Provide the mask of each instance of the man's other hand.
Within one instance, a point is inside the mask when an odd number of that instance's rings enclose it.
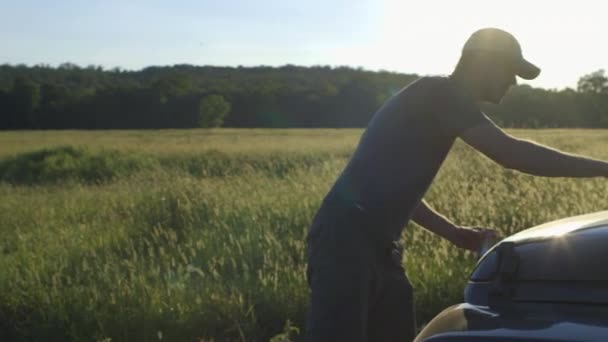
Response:
[[[466,249],[475,252],[479,252],[483,244],[486,239],[490,239],[495,240],[498,236],[495,230],[490,229],[486,228],[476,227],[455,227],[449,232],[448,240],[458,247]]]

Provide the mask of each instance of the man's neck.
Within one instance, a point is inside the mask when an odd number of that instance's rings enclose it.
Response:
[[[479,82],[476,78],[471,76],[472,74],[456,69],[449,77],[459,88],[476,102],[480,102],[482,101],[480,93],[480,89]]]

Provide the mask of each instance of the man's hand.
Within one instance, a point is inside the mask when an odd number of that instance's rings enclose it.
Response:
[[[496,231],[490,229],[477,227],[461,227],[455,226],[449,233],[446,237],[448,240],[458,247],[466,249],[474,252],[478,252],[481,248],[483,244],[486,239],[496,239],[497,235]]]
[[[461,248],[467,249],[475,252],[479,252],[483,244],[486,239],[496,239],[498,234],[494,230],[485,228],[475,227],[462,227],[456,225],[437,213],[423,200],[422,200],[416,209],[412,217],[415,222],[432,232],[446,239]]]

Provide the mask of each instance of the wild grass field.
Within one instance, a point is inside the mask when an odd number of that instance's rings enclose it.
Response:
[[[299,341],[303,327],[308,294],[305,278],[304,237],[315,210],[353,151],[362,131],[357,129],[263,130],[212,129],[208,130],[116,131],[54,131],[0,132],[0,341],[272,341]],[[426,197],[429,203],[457,224],[495,227],[504,236],[543,222],[567,216],[607,209],[607,179],[538,178],[505,170],[458,141]],[[418,322],[421,326],[445,307],[461,301],[464,284],[476,258],[411,223],[401,238],[406,250],[403,262],[414,287]],[[572,152],[608,160],[608,130],[514,130],[510,133]]]

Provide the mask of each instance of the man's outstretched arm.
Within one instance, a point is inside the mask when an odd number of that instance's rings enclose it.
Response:
[[[529,141],[516,138],[508,134],[489,120],[464,132],[461,137],[465,142],[499,164],[507,168],[533,175],[551,177],[593,177],[608,176],[608,163],[603,161],[567,153],[563,152]]]
[[[429,206],[423,199],[413,213],[412,220],[416,223],[428,230],[446,239],[459,247],[474,251],[479,251],[486,237],[495,237],[495,232],[484,228],[471,228],[458,226],[453,223],[438,213]]]

